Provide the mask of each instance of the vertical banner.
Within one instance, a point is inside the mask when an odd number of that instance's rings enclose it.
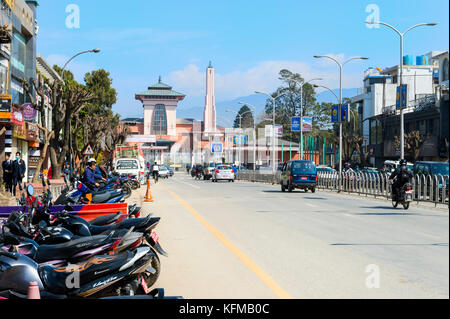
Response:
[[[332,108],[332,113],[331,122],[336,123],[338,123],[340,120],[339,115],[340,117],[340,110],[339,105],[333,105]]]

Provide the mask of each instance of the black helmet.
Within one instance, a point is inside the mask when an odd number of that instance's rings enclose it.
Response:
[[[400,166],[406,166],[407,164],[407,163],[406,159],[401,159],[400,162]]]

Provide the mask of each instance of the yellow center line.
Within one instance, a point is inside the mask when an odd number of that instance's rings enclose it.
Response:
[[[284,299],[294,299],[291,295],[275,282],[276,281],[272,278],[243,252],[233,244],[222,234],[216,229],[209,224],[207,222],[199,213],[175,193],[171,191],[161,184],[160,187],[162,188],[171,195],[191,213],[194,217],[196,219],[224,245],[251,271],[279,298]]]

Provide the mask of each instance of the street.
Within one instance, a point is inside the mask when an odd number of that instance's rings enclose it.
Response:
[[[169,254],[169,258],[161,257],[162,272],[157,285],[164,287],[168,295],[178,295],[188,298],[270,298],[449,298],[449,217],[447,208],[433,208],[413,205],[408,211],[392,208],[391,203],[387,201],[320,191],[314,194],[297,191],[290,193],[281,193],[279,186],[244,182],[230,183],[226,182],[196,181],[185,173],[176,173],[174,177],[151,185],[154,203],[143,203],[144,210],[162,218],[157,230],[162,244]],[[379,284],[371,285],[374,274],[378,274]],[[145,191],[144,187],[139,190],[144,197]]]

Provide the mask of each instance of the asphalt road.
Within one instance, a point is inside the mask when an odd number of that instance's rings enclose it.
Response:
[[[319,191],[314,194],[297,191],[290,193],[281,193],[279,186],[242,182],[230,183],[226,182],[196,181],[186,174],[178,173],[172,178],[152,185],[151,189],[154,202],[143,204],[145,210],[163,218],[157,229],[162,244],[169,254],[169,258],[161,257],[162,271],[157,286],[165,288],[167,295],[175,295],[187,298],[358,298],[449,298],[449,210],[413,205],[408,211],[393,209],[389,201]],[[141,193],[145,195],[145,188],[141,188]]]

